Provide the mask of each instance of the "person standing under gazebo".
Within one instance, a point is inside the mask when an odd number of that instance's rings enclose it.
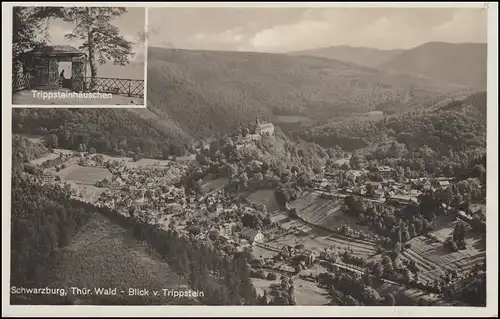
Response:
[[[64,73],[64,68],[59,75],[59,86],[61,89],[64,85],[65,78]]]

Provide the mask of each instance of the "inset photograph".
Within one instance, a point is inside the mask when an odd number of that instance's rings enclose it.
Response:
[[[16,106],[41,105],[109,106],[114,105],[141,106],[145,107],[144,99],[145,59],[145,8],[135,7],[45,7],[38,6],[23,7],[13,7],[13,35],[12,52],[13,64],[12,87],[12,104]]]

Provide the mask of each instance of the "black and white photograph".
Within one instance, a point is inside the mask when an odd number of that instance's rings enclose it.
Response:
[[[138,7],[51,7],[31,6],[27,7],[15,6],[13,10],[13,31],[12,52],[13,64],[12,87],[12,105],[40,105],[46,107],[52,105],[91,105],[95,107],[110,105],[119,105],[144,106],[145,54],[145,19],[146,9]]]
[[[78,306],[183,306],[182,316],[199,306],[225,306],[200,308],[197,313],[224,316],[216,310],[238,305],[232,315],[274,313],[287,316],[384,315],[446,314],[478,316],[497,316],[497,245],[490,235],[497,236],[497,152],[496,103],[497,68],[487,64],[498,43],[488,40],[490,7],[484,5],[432,7],[294,6],[205,6],[200,3],[189,6],[146,5],[142,7],[14,7],[13,60],[20,65],[13,77],[13,104],[45,104],[30,92],[113,93],[112,102],[123,108],[97,107],[51,107],[49,101],[41,108],[4,106],[11,112],[11,153],[10,182],[10,213],[8,238],[10,245],[8,303],[13,306],[60,306],[68,313]],[[146,79],[147,107],[132,107],[144,104],[144,93],[130,90],[138,80],[143,86]],[[169,315],[172,308],[149,307],[142,312]],[[63,104],[84,104],[69,97]],[[126,307],[122,314],[131,314],[135,307]],[[111,307],[98,310],[111,315]]]

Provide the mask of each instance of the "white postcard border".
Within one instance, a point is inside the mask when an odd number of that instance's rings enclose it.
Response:
[[[487,209],[488,213],[487,234],[487,267],[488,271],[487,292],[487,307],[482,308],[466,307],[351,307],[329,306],[75,306],[9,306],[10,256],[11,157],[12,144],[11,138],[12,132],[11,128],[12,102],[11,87],[12,75],[11,55],[11,8],[16,5],[75,6],[75,3],[44,2],[2,3],[3,18],[2,25],[3,40],[2,45],[2,84],[5,90],[2,96],[2,249],[2,316],[119,316],[123,317],[144,316],[215,316],[219,317],[234,316],[269,316],[273,317],[284,316],[294,317],[333,316],[366,316],[370,317],[391,316],[418,316],[427,317],[450,316],[454,317],[483,316],[498,316],[498,248],[497,244],[498,228],[498,204],[497,200],[498,188],[498,104],[498,2],[435,3],[409,2],[349,3],[299,2],[295,3],[257,2],[246,3],[202,2],[172,2],[168,3],[150,2],[100,2],[99,6],[116,5],[133,7],[221,7],[225,6],[238,7],[372,7],[466,7],[473,8],[482,7],[489,12],[488,19],[488,86],[487,97],[488,101],[487,140]],[[80,2],[76,5],[96,6],[94,2]],[[93,106],[51,106],[64,108],[75,107],[88,108]],[[122,108],[133,108],[129,106],[115,106]],[[147,54],[144,68],[147,69]],[[147,82],[147,75],[145,81],[145,91]],[[146,102],[146,92],[144,96]]]

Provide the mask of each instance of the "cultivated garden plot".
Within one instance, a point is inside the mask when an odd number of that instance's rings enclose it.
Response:
[[[283,246],[294,246],[302,243],[306,249],[316,250],[320,252],[326,249],[334,249],[340,252],[347,250],[352,250],[352,254],[356,256],[363,257],[368,259],[373,258],[377,258],[377,251],[375,243],[370,243],[372,242],[346,237],[341,235],[333,234],[325,230],[312,226],[308,226],[297,220],[294,220],[288,224],[295,226],[289,233],[266,243],[272,246],[279,248]],[[300,229],[303,233],[296,232],[296,229]]]
[[[421,236],[409,240],[411,247],[403,252],[402,258],[415,261],[419,270],[419,277],[421,280],[431,282],[435,280],[439,280],[440,276],[447,272],[455,270],[462,274],[468,273],[475,265],[483,261],[486,257],[486,253],[482,241],[485,240],[480,237],[472,238],[467,238],[466,243],[466,249],[455,252],[451,252],[444,247],[443,244]]]
[[[315,225],[329,229],[334,230],[344,225],[348,225],[351,229],[371,233],[373,232],[368,227],[357,224],[357,220],[353,217],[346,215],[342,208],[343,206],[343,199],[325,199],[320,197],[320,193],[313,191],[306,191],[290,206],[298,209],[301,217],[306,221]]]
[[[329,216],[338,212],[339,212],[342,202],[336,199],[324,199],[320,198],[318,193],[314,192],[307,192],[302,196],[292,203],[291,208],[297,208],[299,212],[300,216],[310,223],[317,224]]]

